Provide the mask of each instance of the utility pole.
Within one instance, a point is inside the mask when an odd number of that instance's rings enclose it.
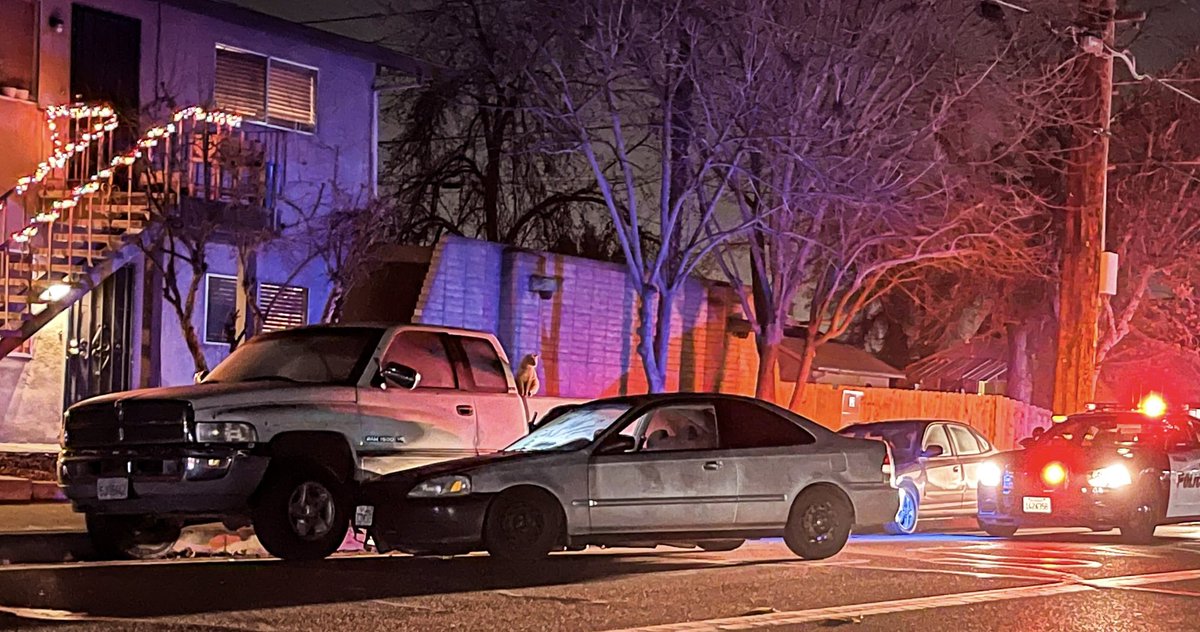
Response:
[[[1068,164],[1065,232],[1062,240],[1057,353],[1054,387],[1053,413],[1070,414],[1082,411],[1093,398],[1096,378],[1096,350],[1101,303],[1100,290],[1106,204],[1107,170],[1112,94],[1113,58],[1108,49],[1093,40],[1089,44],[1083,35],[1084,49],[1092,53],[1079,61],[1083,74],[1081,101],[1094,103],[1083,113],[1086,126],[1081,130]],[[1099,38],[1109,47],[1114,45],[1116,0],[1081,0],[1081,23],[1086,33]]]

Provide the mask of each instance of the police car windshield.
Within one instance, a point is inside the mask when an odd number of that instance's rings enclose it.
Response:
[[[1097,414],[1093,413],[1071,417],[1048,430],[1039,440],[1039,445],[1054,442],[1067,443],[1081,447],[1112,446],[1131,447],[1141,445],[1161,446],[1168,431],[1176,427],[1170,420],[1148,418],[1138,413]]]

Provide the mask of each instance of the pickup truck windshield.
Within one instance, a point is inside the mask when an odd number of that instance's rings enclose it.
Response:
[[[562,450],[566,451],[582,449],[591,443],[596,435],[607,428],[631,408],[627,404],[605,404],[603,405],[582,406],[561,414],[530,434],[508,447],[505,451],[537,452]]]
[[[368,328],[319,328],[315,329],[299,329],[261,335],[240,347],[214,369],[203,381],[207,383],[233,383],[259,381],[276,381],[307,384],[354,384],[380,340],[383,330]]]

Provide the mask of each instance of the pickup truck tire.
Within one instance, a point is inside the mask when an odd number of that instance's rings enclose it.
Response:
[[[286,560],[320,560],[336,552],[346,536],[349,526],[350,488],[327,469],[304,461],[287,461],[275,464],[268,471],[252,514],[252,524],[261,544],[271,555]]]
[[[807,489],[798,495],[792,506],[784,533],[785,543],[793,553],[804,559],[817,560],[828,558],[838,553],[847,542],[853,523],[853,509],[848,498],[837,488],[825,485],[819,485]]]
[[[153,559],[163,557],[172,550],[180,535],[182,526],[177,522],[146,516],[105,516],[88,513],[85,517],[87,531],[95,553],[100,559],[107,560],[138,559]]]
[[[485,548],[491,556],[510,562],[529,562],[544,558],[552,551],[561,548],[565,523],[563,513],[557,501],[547,493],[534,489],[518,488],[503,492],[492,501],[484,521],[483,534]]]

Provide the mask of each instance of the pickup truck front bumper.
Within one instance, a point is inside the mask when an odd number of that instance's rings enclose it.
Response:
[[[61,454],[59,460],[59,482],[77,512],[111,515],[151,514],[161,516],[217,517],[247,510],[250,497],[258,487],[266,470],[269,458],[244,449],[228,447],[150,447],[138,449],[114,450],[68,450]],[[102,479],[110,483],[114,478],[128,481],[126,497],[100,499],[98,494]]]

